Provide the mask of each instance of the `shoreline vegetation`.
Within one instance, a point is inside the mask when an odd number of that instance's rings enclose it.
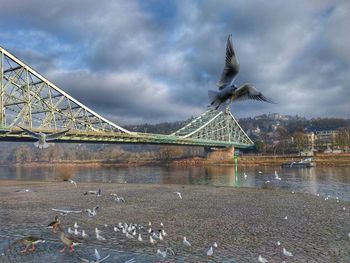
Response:
[[[110,166],[116,167],[139,166],[184,166],[229,165],[234,165],[235,163],[234,158],[228,158],[227,156],[220,158],[213,158],[213,159],[195,156],[195,157],[180,158],[165,160],[159,160],[151,158],[143,158],[119,160],[53,160],[47,161],[17,162],[6,164],[1,164],[0,166],[21,167],[34,167],[57,166],[73,166],[80,167],[78,166],[95,167],[106,167]],[[286,162],[295,161],[299,161],[306,157],[295,155],[244,155],[238,157],[238,166],[279,166]],[[339,154],[318,154],[312,158],[317,166],[350,166],[350,153],[341,153]]]

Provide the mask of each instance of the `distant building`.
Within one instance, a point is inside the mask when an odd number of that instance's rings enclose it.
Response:
[[[338,131],[333,130],[330,130],[326,131],[317,131],[315,132],[316,140],[316,144],[320,146],[334,145],[336,141],[336,138],[338,134]]]

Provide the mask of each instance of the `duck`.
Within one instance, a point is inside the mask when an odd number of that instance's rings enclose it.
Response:
[[[58,225],[60,222],[59,218],[56,214],[54,221],[52,221],[52,222],[48,224],[47,228],[52,228],[52,232],[55,233],[56,233],[58,228]]]
[[[8,247],[8,249],[9,251],[11,247],[17,244],[20,244],[25,245],[25,248],[19,252],[23,253],[29,251],[35,251],[36,247],[34,246],[39,243],[43,243],[46,241],[43,239],[38,237],[33,236],[29,236],[22,238],[15,241]],[[28,248],[31,244],[32,248],[28,250]]]
[[[64,246],[60,251],[61,253],[65,251],[67,245],[67,247],[69,247],[71,252],[75,251],[74,250],[74,247],[82,243],[72,237],[65,234],[63,229],[61,225],[58,225],[59,229],[61,233],[60,234],[60,240],[63,242]]]

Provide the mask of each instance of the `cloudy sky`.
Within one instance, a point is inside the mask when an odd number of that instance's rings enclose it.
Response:
[[[350,117],[350,1],[312,0],[285,1],[281,0],[234,0],[191,1],[183,0],[119,0],[45,0],[0,0],[0,46],[11,52],[77,99],[102,115],[120,124],[153,123],[186,119],[204,112],[208,103],[207,90],[214,89],[224,64],[225,44],[228,34],[232,34],[235,48],[241,67],[235,84],[252,83],[266,96],[276,101],[276,105],[252,101],[232,104],[233,114],[238,117],[246,117],[272,112],[310,117]]]

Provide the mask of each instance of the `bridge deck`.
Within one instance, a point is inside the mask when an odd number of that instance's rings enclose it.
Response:
[[[240,144],[235,142],[208,140],[185,138],[178,136],[158,134],[140,133],[131,133],[131,134],[112,132],[92,132],[74,130],[70,130],[66,135],[54,141],[55,142],[78,143],[105,143],[109,144],[118,143],[127,143],[150,144],[184,145],[193,146],[225,147],[247,148],[253,146],[253,145]],[[35,140],[24,132],[19,128],[0,128],[0,141],[33,141]],[[34,132],[43,132],[48,133],[57,132],[57,130],[45,129],[33,129]]]

